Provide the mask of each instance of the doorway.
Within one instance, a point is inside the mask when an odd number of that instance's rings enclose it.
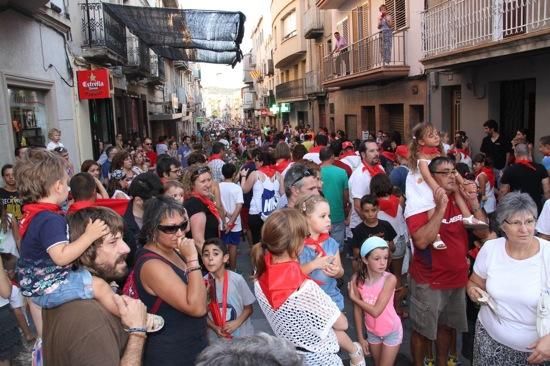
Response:
[[[358,138],[357,129],[357,115],[345,115],[345,128],[346,136],[350,139],[354,140],[354,139]]]
[[[528,137],[529,141],[533,141],[535,132],[536,86],[536,79],[524,79],[525,80],[502,81],[500,88],[500,133],[507,138],[513,138],[519,128],[523,128],[528,130]]]
[[[100,143],[114,143],[115,138],[114,133],[114,123],[112,99],[91,99],[89,102],[89,108],[90,124],[92,139],[92,149],[94,158],[97,159],[101,153],[100,148]]]
[[[371,134],[375,133],[376,129],[375,110],[375,106],[362,106],[361,119],[361,130],[363,131],[367,131]]]

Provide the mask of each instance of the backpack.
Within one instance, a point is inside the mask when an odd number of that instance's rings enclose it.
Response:
[[[261,197],[261,205],[260,218],[264,221],[277,209],[278,205],[278,201],[279,199],[275,193],[275,183],[277,180],[276,178],[272,180],[266,176],[266,179],[262,182],[263,190]]]
[[[136,277],[135,268],[139,265],[143,264],[145,258],[156,258],[160,259],[164,261],[162,257],[155,253],[149,252],[151,253],[146,253],[139,257],[136,262],[133,269],[132,269],[123,286],[122,294],[130,297],[134,299],[139,299],[137,282]],[[158,311],[163,301],[158,295],[150,311],[148,311],[152,314],[156,314]]]

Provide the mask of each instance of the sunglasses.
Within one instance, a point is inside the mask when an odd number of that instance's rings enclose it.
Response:
[[[188,224],[188,220],[184,220],[181,224],[177,225],[158,225],[158,230],[159,230],[166,234],[176,234],[180,229],[183,233],[187,228]]]
[[[291,186],[293,186],[301,180],[305,178],[305,177],[314,176],[315,176],[315,173],[310,170],[311,169],[307,169],[302,172],[302,175],[297,178],[292,182]]]
[[[210,168],[208,166],[204,166],[198,169],[197,170],[197,171],[192,174],[192,178],[194,179],[202,174],[209,172],[210,172]]]

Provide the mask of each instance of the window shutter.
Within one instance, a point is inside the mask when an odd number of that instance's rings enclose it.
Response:
[[[386,4],[388,11],[391,15],[394,23],[394,30],[398,30],[408,26],[407,17],[407,0],[387,0],[385,4]]]

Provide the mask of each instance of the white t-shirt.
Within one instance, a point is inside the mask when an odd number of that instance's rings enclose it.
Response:
[[[238,185],[234,183],[230,182],[221,182],[219,185],[221,200],[225,211],[227,216],[230,216],[235,210],[237,204],[244,204],[243,193],[242,188]],[[238,232],[242,231],[241,220],[240,213],[235,222],[235,227],[230,231],[234,232]],[[229,218],[226,217],[225,221],[228,222]]]
[[[362,220],[359,215],[356,211],[354,207],[354,199],[361,199],[365,195],[370,194],[370,182],[372,177],[368,171],[363,171],[363,165],[359,165],[353,172],[348,181],[350,202],[352,206],[351,212],[350,225],[349,224],[350,230],[354,228],[362,222]]]
[[[240,274],[227,270],[228,276],[227,306],[226,313],[226,321],[230,321],[234,320],[242,314],[244,307],[252,304],[257,300],[245,280]],[[254,330],[250,316],[242,325],[231,334],[235,337],[244,337],[254,335]],[[216,281],[216,295],[221,313],[222,313],[223,295],[223,281]],[[209,328],[208,337],[211,342],[219,339],[215,333]],[[207,275],[203,278],[208,279],[208,275]],[[208,316],[212,319],[210,312]]]
[[[542,211],[537,221],[536,230],[539,234],[540,233],[547,235],[550,235],[550,199],[547,199],[543,207]]]
[[[48,149],[46,150],[53,150],[58,147],[64,147],[64,145],[60,142],[56,143],[52,141],[49,141],[46,148]]]
[[[424,160],[428,165],[432,160],[422,159],[417,160],[417,167],[416,171],[410,170],[406,179],[406,187],[407,199],[404,212],[404,217],[407,218],[434,208],[435,204],[433,193],[430,187],[423,178],[419,166],[420,160]]]
[[[303,157],[303,159],[309,160],[319,165],[321,163],[318,152],[316,152],[310,153],[312,152],[305,154]]]
[[[11,220],[13,220],[12,215],[8,213],[8,230],[4,233],[0,228],[0,253],[8,253],[13,255],[18,258],[20,257],[19,251],[16,244],[11,227]]]
[[[350,155],[340,159],[340,161],[345,163],[353,170],[355,170],[360,164],[361,166],[361,157],[358,155]]]
[[[500,317],[501,324],[488,306],[481,306],[478,318],[491,337],[498,342],[518,351],[528,352],[527,347],[535,342],[538,338],[536,327],[536,309],[541,291],[542,273],[543,268],[542,263],[543,254],[548,268],[550,268],[550,242],[537,238],[540,244],[541,249],[535,256],[522,260],[513,259],[506,253],[505,244],[506,238],[497,238],[486,242],[478,254],[474,266],[474,272],[486,281],[486,290],[497,304],[497,311]]]

